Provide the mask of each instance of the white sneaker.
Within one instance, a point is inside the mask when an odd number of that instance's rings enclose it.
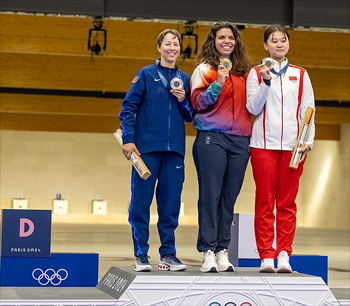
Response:
[[[281,251],[278,256],[277,259],[278,263],[277,268],[277,273],[292,273],[292,269],[289,263],[289,257],[287,252],[285,251]]]
[[[218,272],[216,260],[214,252],[210,250],[209,250],[205,252],[203,256],[203,260],[202,265],[200,269],[201,272]]]
[[[266,273],[273,273],[275,272],[274,265],[274,259],[270,258],[266,258],[262,260],[261,259],[261,264],[259,272]]]
[[[230,271],[234,271],[234,267],[229,261],[229,256],[227,249],[225,249],[215,253],[216,262],[217,264],[217,268],[219,272]]]

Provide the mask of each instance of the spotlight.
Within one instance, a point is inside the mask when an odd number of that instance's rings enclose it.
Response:
[[[104,21],[103,23],[102,17],[98,16],[94,18],[93,22],[94,28],[89,30],[88,49],[89,50],[91,50],[91,54],[99,55],[102,49],[106,52],[107,44],[107,31],[104,29],[102,29],[103,25]],[[97,40],[100,34],[102,34],[104,39],[103,48],[101,46]]]
[[[195,55],[197,55],[198,45],[198,35],[193,33],[194,29],[198,27],[196,24],[196,21],[187,21],[184,26],[184,29],[185,33],[181,34],[182,41],[181,52],[183,59],[190,58],[194,58]]]

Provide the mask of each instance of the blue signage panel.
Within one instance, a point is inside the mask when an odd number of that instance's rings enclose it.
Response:
[[[51,210],[39,210],[7,209],[2,209],[2,228],[1,251],[1,256],[28,257],[49,257],[51,253],[51,217],[52,215]]]
[[[19,287],[95,287],[98,282],[98,268],[99,254],[71,253],[52,253],[51,257],[45,258],[1,257],[1,263],[0,286]]]

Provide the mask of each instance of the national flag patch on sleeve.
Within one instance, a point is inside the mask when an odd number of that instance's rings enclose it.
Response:
[[[134,80],[133,78],[132,83],[136,83],[138,81],[139,77],[134,77]]]
[[[289,80],[293,82],[296,82],[297,81],[297,77],[295,76],[289,76]]]

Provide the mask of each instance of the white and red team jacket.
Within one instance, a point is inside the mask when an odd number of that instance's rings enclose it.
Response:
[[[247,81],[247,103],[246,107],[251,114],[256,116],[253,128],[250,146],[256,148],[271,150],[282,150],[291,151],[294,149],[306,112],[308,106],[315,108],[314,94],[310,79],[306,70],[302,68],[289,64],[288,68],[284,74],[278,75],[271,73],[271,86],[266,85],[258,72],[257,67],[254,67],[250,70]],[[313,118],[306,142],[311,149],[313,145],[315,133],[314,119]],[[273,67],[276,72],[280,71],[278,61],[273,61]],[[288,62],[287,58],[281,65],[282,70]]]

